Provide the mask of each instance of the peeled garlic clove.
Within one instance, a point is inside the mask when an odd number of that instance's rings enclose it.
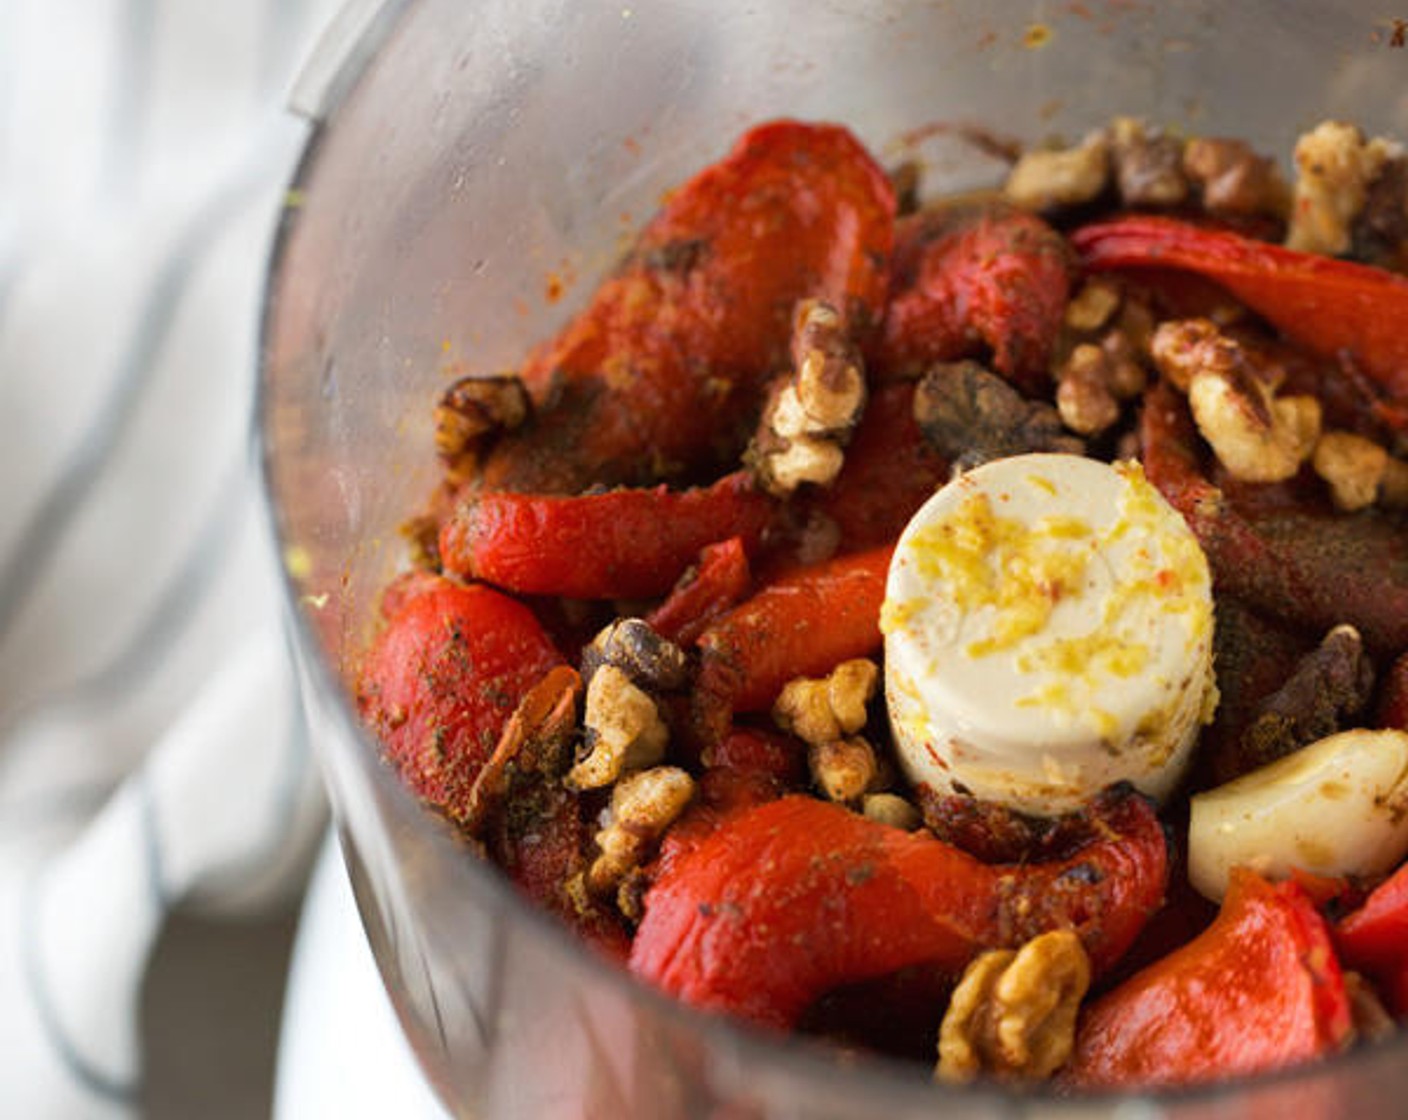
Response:
[[[1326,737],[1284,758],[1191,799],[1189,842],[1189,876],[1195,888],[1208,899],[1221,901],[1232,866],[1243,865],[1271,878],[1286,876],[1296,868],[1320,874],[1372,876],[1386,872],[1408,856],[1408,733],[1396,730],[1375,731],[1356,729]]]

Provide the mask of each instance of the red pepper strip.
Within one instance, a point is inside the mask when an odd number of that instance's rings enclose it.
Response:
[[[1381,728],[1391,728],[1408,731],[1408,653],[1403,653],[1395,659],[1381,682],[1379,699],[1376,708],[1376,725]]]
[[[871,395],[864,414],[845,452],[842,470],[832,485],[811,495],[805,508],[828,518],[836,525],[840,539],[849,552],[871,548],[896,540],[914,513],[950,476],[950,464],[925,440],[913,415],[914,384],[908,383],[881,385]]]
[[[424,576],[387,601],[396,609],[366,654],[357,683],[357,706],[364,722],[379,737],[387,756],[416,794],[457,821],[464,818],[475,779],[493,751],[508,720],[525,693],[563,660],[531,612],[518,602],[485,586],[465,586],[444,578]]]
[[[1015,946],[1047,929],[1070,928],[1079,933],[1097,969],[1105,969],[1123,953],[1163,897],[1167,869],[1164,833],[1150,805],[1136,794],[1115,798],[1101,808],[1093,840],[1069,859],[1023,865],[988,865],[924,833],[910,833],[871,821],[834,804],[795,794],[727,818],[696,847],[665,866],[648,894],[629,963],[633,972],[689,1003],[786,1029],[819,997],[831,989],[922,965],[958,974],[975,955],[990,948]]]
[[[752,577],[747,554],[742,539],[736,536],[701,549],[697,566],[686,571],[667,598],[648,615],[645,621],[660,635],[681,645],[691,644],[705,627],[740,601],[748,593]]]
[[[884,314],[896,202],[886,174],[853,136],[841,127],[778,120],[745,133],[727,157],[673,191],[621,266],[598,289],[589,306],[554,339],[531,353],[521,373],[537,408],[535,420],[501,442],[483,466],[485,489],[573,493],[595,483],[644,485],[664,477],[708,477],[735,460],[746,444],[769,382],[786,366],[794,306],[801,298],[825,299],[862,332]]]
[[[1283,1067],[1337,1050],[1349,1041],[1352,1029],[1348,997],[1326,925],[1300,886],[1290,881],[1273,885],[1246,869],[1235,869],[1219,916],[1201,936],[1148,967],[1088,1007],[1082,1015],[1073,1055],[1060,1080],[1081,1089],[1170,1086],[1228,1079]]]
[[[949,361],[991,350],[993,367],[1026,391],[1037,391],[1048,381],[1047,368],[1061,326],[1069,291],[1070,254],[1062,237],[1038,218],[1000,202],[975,206],[922,210],[897,222],[890,302],[882,332],[868,360],[876,378],[917,377],[936,361]]]
[[[802,741],[790,735],[771,730],[751,727],[735,727],[719,741],[705,748],[702,759],[704,766],[711,770],[726,769],[739,774],[757,775],[774,780],[782,787],[795,787],[804,780],[806,773],[806,751]]]
[[[730,711],[758,711],[768,708],[786,683],[797,676],[823,676],[840,661],[873,653],[881,646],[879,615],[893,544],[800,569],[770,584],[708,627],[697,642],[702,656],[696,691],[701,697]]]
[[[1365,972],[1377,980],[1395,1015],[1408,1015],[1408,1002],[1402,998],[1408,994],[1408,902],[1408,865],[1404,865],[1371,893],[1362,907],[1342,919],[1335,930],[1335,942],[1346,966]]]
[[[673,492],[661,487],[568,497],[502,493],[471,494],[442,526],[439,545],[444,570],[462,577],[480,579],[521,594],[544,594],[583,599],[648,597],[667,593],[704,546],[736,534],[750,547],[756,544],[775,509],[775,501],[755,489],[749,475],[737,471],[704,488]]]
[[[1127,217],[1082,227],[1070,239],[1084,267],[1094,270],[1141,266],[1187,269],[1216,281],[1292,339],[1326,358],[1345,352],[1396,399],[1408,402],[1408,313],[1408,279],[1371,266],[1286,249],[1235,234],[1158,217]]]
[[[1341,621],[1355,625],[1373,650],[1391,654],[1408,648],[1408,538],[1392,519],[1369,513],[1354,517],[1269,508],[1261,511],[1242,510],[1201,474],[1195,449],[1196,437],[1186,405],[1171,388],[1160,382],[1147,393],[1141,424],[1144,466],[1148,478],[1185,517],[1209,558],[1216,588],[1274,616],[1323,633]]]

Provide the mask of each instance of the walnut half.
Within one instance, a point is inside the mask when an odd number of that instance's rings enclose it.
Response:
[[[1013,167],[1003,187],[1004,196],[1015,205],[1025,209],[1044,212],[1082,204],[1095,199],[1107,189],[1111,176],[1110,137],[1105,129],[1090,132],[1078,146],[1064,149],[1034,149],[1023,154]]]
[[[1329,431],[1324,433],[1316,447],[1312,460],[1315,471],[1329,485],[1335,506],[1343,511],[1355,511],[1377,503],[1392,508],[1401,508],[1408,504],[1408,463],[1390,456],[1385,448],[1364,437],[1345,431]]]
[[[843,463],[843,451],[868,399],[861,355],[847,334],[842,317],[829,303],[810,299],[799,305],[792,335],[793,373],[776,388],[766,405],[759,430],[745,458],[763,490],[785,498],[804,483],[825,486],[834,480]]]
[[[529,416],[531,405],[525,386],[516,375],[511,373],[487,377],[465,377],[456,381],[444,392],[434,411],[435,441],[440,457],[452,474],[465,474],[472,470],[482,452],[498,435],[521,426]]]
[[[853,659],[841,663],[824,679],[797,677],[785,685],[773,707],[773,718],[779,727],[816,746],[856,733],[865,725],[867,717],[866,706],[875,694],[880,673],[875,663],[867,659]]]
[[[1219,461],[1234,479],[1250,482],[1279,482],[1293,477],[1313,452],[1320,438],[1322,413],[1319,401],[1311,396],[1275,397],[1275,389],[1284,372],[1259,361],[1242,343],[1228,335],[1208,319],[1166,321],[1154,332],[1150,351],[1156,367],[1174,386],[1186,391],[1190,408],[1200,433],[1212,447]]]
[[[1080,939],[1072,932],[1061,930],[1042,934],[1016,950],[996,950],[983,953],[969,965],[954,992],[940,1030],[935,1078],[948,1083],[965,1083],[983,1074],[1004,1080],[1037,1080],[1049,1077],[1070,1057],[1074,1043],[1077,1014],[1092,977],[1089,960]]]
[[[566,775],[564,784],[575,790],[602,788],[613,783],[624,773],[654,765],[663,758],[668,738],[668,730],[653,699],[615,665],[605,664],[597,669],[587,687],[584,720],[586,753]]]
[[[1324,121],[1298,139],[1294,153],[1297,175],[1290,223],[1285,244],[1292,249],[1335,256],[1348,252],[1352,245],[1352,227],[1364,208],[1372,185],[1398,150],[1383,139],[1367,140],[1358,128],[1345,122]]]
[[[695,793],[695,782],[687,772],[676,767],[660,766],[626,776],[613,788],[609,824],[595,835],[600,854],[587,872],[587,886],[593,893],[603,894],[615,889],[624,877],[638,866],[655,847],[666,830],[685,810]]]

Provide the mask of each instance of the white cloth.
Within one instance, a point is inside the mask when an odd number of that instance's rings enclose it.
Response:
[[[364,931],[338,845],[331,834],[319,854],[303,905],[288,983],[278,1059],[273,1120],[304,1120],[332,1116],[340,1120],[447,1120],[448,1113],[432,1092],[401,1029]]]
[[[281,628],[276,567],[253,468],[250,436],[263,273],[281,199],[307,127],[283,108],[296,68],[335,6],[333,0],[0,0],[0,690],[0,1115],[32,1118],[130,1115],[142,1076],[135,1017],[141,976],[165,914],[177,902],[235,911],[263,905],[298,883],[320,829],[322,806]]]

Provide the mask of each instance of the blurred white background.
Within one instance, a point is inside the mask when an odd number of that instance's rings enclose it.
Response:
[[[276,570],[252,465],[250,436],[263,273],[287,182],[308,126],[284,108],[298,68],[338,6],[335,0],[0,0],[0,550],[0,1116],[267,1116],[280,1004],[295,907],[324,815],[281,633]]]

